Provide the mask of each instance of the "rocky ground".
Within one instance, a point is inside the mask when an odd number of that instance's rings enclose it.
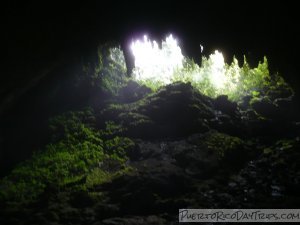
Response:
[[[115,225],[120,224],[178,224],[178,209],[185,208],[299,208],[300,202],[299,190],[300,186],[300,153],[299,124],[293,109],[294,102],[290,93],[275,94],[267,99],[263,98],[251,102],[249,98],[237,103],[230,102],[226,96],[220,96],[215,100],[198,93],[190,84],[176,83],[162,88],[155,93],[132,82],[122,89],[123,94],[109,103],[103,108],[95,110],[95,129],[101,130],[110,123],[110,131],[106,136],[118,136],[130,138],[135,144],[126,149],[126,165],[131,170],[105,182],[96,183],[84,190],[76,190],[75,186],[86,181],[84,177],[80,181],[60,187],[49,184],[37,199],[25,205],[21,205],[14,201],[1,201],[0,224],[50,224],[54,225],[67,224]],[[118,170],[118,166],[102,163],[97,166],[103,170]]]

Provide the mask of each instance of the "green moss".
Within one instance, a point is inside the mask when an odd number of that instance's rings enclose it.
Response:
[[[203,141],[204,145],[208,148],[216,152],[217,152],[219,159],[223,159],[234,155],[235,154],[243,151],[243,146],[244,144],[242,140],[237,137],[234,137],[223,133],[215,132],[211,132],[207,135],[206,135]]]
[[[252,106],[257,103],[261,102],[262,103],[268,104],[272,104],[272,102],[268,96],[265,96],[261,97],[254,97],[251,99],[249,104],[251,105],[249,106]]]
[[[95,126],[96,120],[94,112],[92,108],[88,108],[81,111],[73,111],[67,112],[63,114],[50,119],[49,122],[49,126],[53,142],[57,142],[63,139],[69,139],[71,138],[70,142],[80,140],[83,138],[93,142],[94,141],[98,143],[100,139],[96,137],[91,129]]]
[[[100,184],[112,181],[112,180],[117,178],[126,174],[132,173],[135,171],[132,167],[124,166],[123,168],[119,170],[112,173],[113,172],[104,171],[104,170],[100,168],[96,168],[91,171],[87,176],[85,185],[89,190],[93,190],[93,187]]]
[[[118,135],[124,131],[126,129],[120,124],[115,123],[117,122],[111,121],[106,121],[105,123],[105,127],[104,129],[100,131],[101,137],[105,138],[110,137],[114,137],[112,136]]]
[[[10,175],[5,178],[1,183],[4,189],[7,193],[7,197],[11,200],[34,200],[42,193],[46,186],[50,184],[61,187],[80,179],[92,168],[96,167],[104,158],[104,153],[102,141],[98,133],[88,128],[81,125],[82,130],[77,130],[76,135],[68,137],[54,144],[47,145],[43,151],[37,153],[29,160],[21,164],[12,171]]]
[[[56,132],[60,131],[59,135],[54,137],[54,142],[45,146],[43,150],[35,153],[32,158],[20,164],[6,177],[0,181],[0,200],[9,201],[15,201],[21,203],[25,203],[32,202],[40,196],[49,185],[58,188],[56,189],[71,188],[74,190],[84,190],[94,184],[98,184],[110,180],[118,172],[127,170],[126,162],[127,160],[126,151],[134,146],[134,142],[128,138],[117,136],[107,140],[103,139],[103,131],[97,131],[85,123],[86,114],[79,112],[70,112],[51,120],[51,128]],[[109,171],[99,165],[114,162],[114,165],[118,165],[116,171]],[[118,128],[114,123],[107,123],[107,130],[112,133]]]
[[[159,81],[156,81],[149,79],[145,80],[141,80],[137,81],[140,85],[144,85],[151,89],[151,90],[155,92],[156,91],[161,87],[163,86],[163,83]]]
[[[105,145],[105,152],[113,157],[123,161],[127,159],[126,156],[126,151],[135,146],[134,142],[130,139],[129,138],[116,136],[116,137],[106,141],[105,142],[104,147]]]
[[[264,150],[263,148],[263,153],[267,155],[272,153],[274,151],[270,148],[265,148]]]
[[[123,122],[122,123],[123,125],[127,127],[136,127],[142,124],[149,123],[151,123],[152,122],[149,117],[146,116],[138,113],[131,112],[121,113],[118,115],[118,119]]]
[[[102,183],[110,181],[112,179],[112,175],[110,173],[106,172],[99,168],[95,168],[87,175],[86,182],[86,186],[89,188]]]

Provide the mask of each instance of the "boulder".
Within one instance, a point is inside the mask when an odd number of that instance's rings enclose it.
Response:
[[[269,97],[263,97],[261,98],[255,98],[251,100],[250,104],[251,106],[255,111],[257,113],[263,117],[271,119],[275,119],[279,117],[278,116],[279,111],[277,106],[273,104]]]
[[[152,90],[144,85],[141,85],[135,81],[131,80],[127,82],[126,86],[123,87],[119,90],[118,95],[118,100],[123,103],[129,103],[134,102],[141,99],[147,95],[152,92]]]
[[[152,138],[175,137],[187,136],[196,132],[205,132],[209,130],[207,120],[213,118],[214,116],[212,100],[196,91],[190,84],[180,83],[174,83],[161,88],[155,93],[150,94],[142,99],[132,103],[124,104],[111,104],[101,112],[101,119],[106,121],[109,120],[121,125],[124,127],[124,134],[131,137],[140,138]]]
[[[214,102],[215,109],[219,110],[223,113],[233,117],[236,116],[237,112],[238,112],[237,108],[237,104],[236,102],[232,102],[229,100],[227,95],[221,95],[217,97]]]
[[[273,103],[277,108],[278,106],[278,119],[286,119],[290,120],[295,118],[295,111],[296,111],[294,107],[294,103],[292,97],[287,97],[289,98],[278,98],[273,101]]]

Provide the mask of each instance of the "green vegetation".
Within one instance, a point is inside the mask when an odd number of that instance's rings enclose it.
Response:
[[[132,77],[142,84],[146,85],[155,91],[160,87],[177,81],[186,83],[189,82],[198,90],[203,94],[214,98],[220,95],[227,95],[230,100],[237,101],[241,100],[246,96],[253,95],[264,95],[270,90],[275,90],[289,88],[282,77],[277,74],[273,76],[270,75],[267,58],[264,57],[263,62],[259,62],[257,68],[250,68],[245,56],[242,68],[239,64],[238,60],[234,57],[231,64],[225,63],[223,54],[217,50],[207,58],[203,56],[199,66],[195,61],[182,55],[181,49],[176,40],[170,34],[162,43],[160,48],[156,42],[150,40],[145,36],[143,41],[139,40],[132,43],[132,52],[135,58],[135,67],[133,71]]]
[[[149,88],[154,92],[156,91],[163,86],[164,86],[164,83],[160,81],[149,79],[144,79],[146,80],[141,80],[137,81],[140,85],[144,85]]]
[[[152,124],[154,120],[158,123],[163,121],[176,110],[181,110],[186,117],[197,118],[210,118],[214,115],[212,110],[195,97],[198,91],[207,96],[214,98],[220,95],[227,95],[229,99],[237,102],[242,100],[245,96],[251,96],[250,105],[262,100],[272,103],[272,96],[279,96],[283,92],[293,92],[289,86],[279,74],[271,75],[269,71],[267,57],[255,67],[251,69],[245,57],[241,68],[235,57],[230,65],[220,62],[216,71],[216,63],[212,55],[209,59],[203,56],[201,66],[189,58],[185,58],[182,68],[176,69],[170,82],[177,82],[190,83],[195,89],[189,89],[190,85],[186,85],[187,90],[173,90],[169,87],[162,87],[166,84],[158,80],[147,79],[136,81],[149,87],[156,92],[147,92],[135,101],[125,104],[115,101],[110,102],[102,111],[103,129],[97,127],[95,112],[90,108],[80,111],[72,111],[51,119],[49,123],[51,132],[51,142],[42,149],[34,154],[32,158],[20,164],[6,177],[0,181],[0,201],[13,201],[21,203],[33,202],[49,188],[80,190],[88,191],[96,185],[109,181],[116,177],[129,172],[131,168],[127,164],[127,152],[134,148],[135,144],[131,139],[121,136],[125,133],[134,134],[147,130]],[[121,88],[126,86],[129,80],[126,76],[126,67],[123,53],[120,48],[101,46],[98,52],[98,61],[95,65],[85,63],[80,82],[84,83],[88,89],[99,89],[105,94],[117,98]],[[212,150],[222,160],[231,162],[235,156],[238,163],[245,153],[243,148],[244,144],[239,138],[216,132],[211,132],[202,140],[205,147]],[[179,101],[178,97],[184,96],[192,90],[190,102]],[[179,118],[170,116],[170,123],[177,122]],[[166,132],[175,129],[167,124],[162,124],[167,127]],[[289,149],[290,145],[282,143],[282,149]],[[188,107],[192,108],[193,113],[189,114],[185,111]],[[207,127],[205,122],[200,121],[203,129]],[[153,126],[149,132],[157,131],[157,127]],[[271,150],[267,149],[264,154],[269,154]],[[184,128],[186,128],[191,124],[187,124]]]
[[[117,96],[122,88],[131,80],[136,80],[140,85],[144,85],[153,91],[157,91],[161,87],[169,83],[179,82],[190,83],[201,93],[210,97],[215,98],[220,95],[227,95],[230,100],[238,102],[242,100],[245,96],[260,97],[276,93],[280,95],[280,93],[285,92],[293,93],[292,89],[278,73],[271,74],[269,70],[267,57],[264,57],[263,61],[258,63],[257,67],[251,68],[245,56],[242,66],[239,66],[238,60],[234,57],[231,64],[225,64],[223,54],[217,51],[208,57],[204,56],[199,64],[192,59],[183,56],[182,66],[174,68],[172,75],[168,77],[164,77],[164,70],[158,71],[156,77],[152,76],[143,78],[138,78],[134,69],[130,79],[126,75],[126,65],[124,55],[122,51],[119,47],[112,47],[104,45],[99,47],[98,51],[97,62],[93,65],[89,63],[83,65],[83,73],[80,77],[79,82],[87,84],[88,89],[99,89],[105,94],[112,96]],[[144,70],[148,71],[149,67]]]
[[[93,64],[90,62],[83,64],[83,70],[78,79],[77,83],[84,86],[89,89],[97,89],[101,90],[104,94],[112,96],[116,95],[121,87],[128,79],[126,76],[127,70],[124,55],[122,50],[118,47],[111,47],[107,45],[102,45],[98,47],[97,61]]]
[[[76,112],[69,112],[61,116],[51,119],[50,126],[55,135],[53,136],[54,142],[48,145],[41,151],[35,153],[31,159],[22,163],[13,170],[10,175],[4,178],[1,182],[0,200],[6,200],[27,203],[36,200],[48,187],[54,187],[57,189],[71,188],[74,190],[84,190],[98,184],[108,181],[113,177],[130,170],[126,164],[127,159],[126,150],[134,146],[134,143],[128,138],[116,136],[110,139],[104,139],[101,135],[104,131],[97,131],[89,125],[94,119],[90,110]]]
[[[251,96],[255,97],[268,95],[270,91],[279,90],[283,91],[286,90],[291,89],[289,86],[279,74],[270,75],[267,58],[265,56],[263,62],[259,62],[257,68],[250,68],[250,67],[245,56],[242,67],[240,67],[237,59],[233,57],[233,62],[229,65],[224,63],[223,82],[219,87],[214,84],[215,80],[213,79],[218,79],[217,77],[211,78],[213,72],[214,72],[212,59],[210,58],[203,57],[201,67],[196,64],[193,60],[187,60],[182,70],[178,71],[174,76],[174,81],[189,82],[202,93],[206,95],[214,98],[220,95],[227,95],[231,101],[240,101],[246,96]]]
[[[222,133],[214,132],[210,132],[209,134],[204,137],[203,144],[209,149],[211,149],[217,153],[219,158],[222,159],[227,158],[233,155],[237,155],[237,153],[243,151],[243,146],[244,144],[242,140],[237,137],[235,137]]]

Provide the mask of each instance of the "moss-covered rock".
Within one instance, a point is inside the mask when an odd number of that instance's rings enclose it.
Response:
[[[118,96],[117,97],[118,101],[122,102],[123,103],[129,103],[137,101],[143,98],[147,95],[151,93],[152,91],[151,89],[144,85],[140,85],[140,84],[133,80],[129,80],[123,87],[122,86],[118,92]]]
[[[276,118],[276,117],[278,113],[278,108],[273,103],[269,97],[264,97],[260,98],[253,98],[250,102],[250,106],[260,115],[267,118],[272,118],[270,119]]]
[[[248,159],[251,154],[247,146],[240,138],[232,136],[226,134],[213,131],[211,131],[204,134],[193,136],[189,139],[190,142],[199,145],[199,151],[207,151],[217,159],[221,163],[220,166],[224,163],[226,167],[239,168]]]
[[[110,104],[107,108],[102,111],[101,117],[115,122],[122,125],[126,131],[124,134],[134,137],[143,137],[147,138],[164,137],[184,136],[196,132],[208,131],[207,119],[214,117],[214,113],[211,107],[212,107],[211,99],[202,95],[189,84],[179,83],[174,83],[174,84],[163,87],[156,92],[151,94],[136,102],[128,104]]]
[[[215,108],[215,109],[219,110],[225,114],[232,116],[237,116],[238,111],[237,107],[237,103],[232,101],[228,100],[228,96],[224,95],[221,95],[217,97],[214,102]]]
[[[1,180],[0,202],[7,201],[9,202],[14,201],[21,205],[34,202],[50,187],[54,187],[58,190],[60,189],[83,190],[90,187],[94,184],[98,184],[107,181],[112,177],[121,172],[127,170],[128,166],[126,165],[127,157],[127,151],[134,146],[133,141],[128,138],[116,136],[112,138],[108,136],[102,135],[113,130],[105,131],[98,131],[91,127],[84,113],[80,112],[71,112],[52,120],[51,127],[58,135],[53,138],[53,143],[49,144],[42,150],[33,155],[32,158],[24,162],[15,168],[8,176]]]

